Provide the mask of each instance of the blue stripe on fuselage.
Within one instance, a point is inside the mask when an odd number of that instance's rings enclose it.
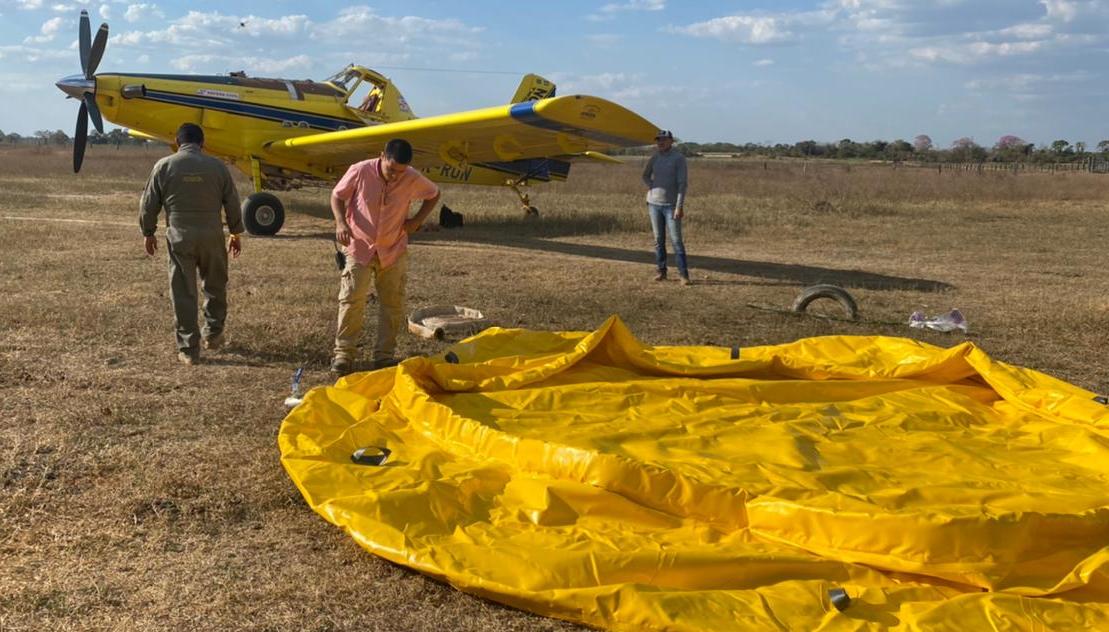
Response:
[[[311,128],[329,131],[334,131],[345,128],[350,129],[365,126],[361,121],[311,114],[301,111],[262,105],[247,102],[195,95],[185,95],[177,93],[153,90],[148,90],[144,98],[156,101],[191,107],[204,108],[279,122],[287,121],[298,122],[303,121]]]

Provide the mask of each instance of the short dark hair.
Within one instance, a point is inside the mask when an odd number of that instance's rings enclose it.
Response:
[[[408,141],[401,139],[392,139],[386,145],[383,152],[384,156],[398,163],[407,165],[411,163],[413,156],[413,151],[412,147]]]
[[[197,144],[203,144],[204,140],[204,134],[203,130],[199,125],[192,123],[183,123],[178,129],[176,133],[176,141],[178,145],[190,143]]]

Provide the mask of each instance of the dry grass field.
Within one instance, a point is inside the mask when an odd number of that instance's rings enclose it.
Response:
[[[81,175],[71,174],[68,148],[0,149],[0,630],[206,629],[289,630],[569,630],[577,627],[485,602],[373,557],[308,509],[280,466],[275,438],[293,369],[304,366],[308,386],[326,384],[338,292],[325,190],[285,194],[292,213],[279,237],[245,239],[243,256],[231,265],[229,347],[191,368],[176,363],[163,245],[154,259],[144,256],[137,226],[137,199],[150,166],[166,149],[91,147]],[[686,238],[695,284],[654,283],[649,227],[636,165],[576,165],[570,182],[533,191],[543,216],[525,220],[508,190],[447,188],[443,200],[466,217],[465,229],[419,233],[411,249],[409,307],[448,303],[476,307],[504,326],[546,329],[592,329],[615,312],[647,343],[753,346],[829,334],[910,336],[948,347],[964,336],[911,330],[904,324],[914,309],[936,314],[957,306],[971,322],[970,338],[997,359],[1036,368],[1101,393],[1109,392],[1109,282],[1107,278],[1109,175],[949,174],[903,167],[724,162],[692,162]],[[751,304],[788,307],[801,286],[827,281],[848,287],[860,304],[861,322],[811,318],[755,308]],[[438,353],[444,343],[406,337],[401,349],[408,354]]]

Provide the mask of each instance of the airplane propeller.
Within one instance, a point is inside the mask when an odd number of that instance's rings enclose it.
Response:
[[[79,26],[79,50],[82,74],[65,77],[56,83],[56,86],[71,97],[81,101],[74,137],[74,152],[73,159],[74,173],[79,172],[82,163],[87,142],[88,121],[91,117],[95,129],[103,134],[103,120],[95,99],[96,84],[95,73],[106,47],[109,29],[106,23],[101,24],[95,38],[92,37],[88,12],[82,9]]]

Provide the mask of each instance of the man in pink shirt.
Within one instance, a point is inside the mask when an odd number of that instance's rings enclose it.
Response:
[[[344,375],[352,370],[363,325],[363,317],[372,277],[379,303],[378,326],[371,367],[377,369],[395,364],[396,337],[405,323],[405,295],[408,236],[419,228],[438,203],[440,196],[438,187],[410,165],[413,154],[411,145],[401,138],[389,141],[380,157],[352,164],[331,193],[331,207],[336,223],[336,240],[346,248],[346,264],[341,276],[337,330],[332,372]],[[409,207],[414,200],[424,201],[416,215],[408,218]]]

